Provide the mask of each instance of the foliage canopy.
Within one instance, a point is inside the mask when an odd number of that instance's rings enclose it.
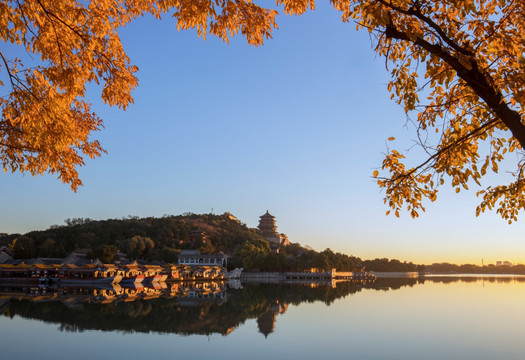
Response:
[[[209,33],[227,41],[229,36],[241,31],[251,45],[261,45],[264,38],[269,37],[271,28],[276,26],[274,20],[277,11],[263,9],[248,1],[140,0],[121,1],[113,0],[93,0],[88,2],[72,0],[4,0],[0,2],[0,41],[9,45],[8,49],[24,48],[31,57],[39,60],[35,66],[25,66],[19,58],[10,58],[4,50],[0,51],[0,70],[8,79],[8,83],[0,83],[0,88],[9,87],[8,95],[0,97],[0,160],[4,170],[27,172],[33,175],[42,174],[46,172],[57,173],[60,179],[76,190],[82,183],[78,176],[77,167],[84,164],[83,156],[93,158],[101,155],[105,151],[97,140],[90,140],[91,133],[103,129],[103,121],[90,110],[91,105],[84,100],[87,84],[96,83],[102,86],[101,98],[107,104],[124,109],[133,101],[130,91],[137,86],[136,66],[132,65],[121,44],[118,29],[139,16],[150,14],[158,18],[169,11],[175,19],[179,30],[194,28],[204,37]]]
[[[418,141],[429,156],[417,166],[406,166],[403,162],[405,156],[396,150],[388,151],[382,166],[383,174],[373,171],[380,187],[385,190],[385,200],[396,216],[403,207],[414,217],[423,209],[423,198],[435,201],[439,187],[449,180],[457,193],[471,182],[478,184],[488,170],[498,172],[498,164],[512,152],[516,167],[510,184],[490,186],[478,193],[483,199],[476,213],[494,208],[509,222],[517,219],[518,212],[525,207],[524,167],[525,127],[523,123],[525,96],[525,2],[516,0],[329,0],[345,22],[353,21],[372,35],[377,53],[386,59],[392,77],[388,87],[393,99],[402,105],[416,125]],[[0,37],[4,43],[22,47],[30,54],[40,58],[39,65],[28,67],[0,51],[0,70],[8,76],[10,89],[8,96],[0,98],[0,157],[4,170],[28,172],[34,175],[46,172],[56,173],[75,190],[81,184],[76,168],[83,165],[83,156],[96,157],[105,152],[97,140],[90,140],[91,133],[102,129],[103,121],[90,111],[90,104],[84,101],[86,85],[93,82],[102,85],[101,96],[105,103],[125,109],[133,101],[131,90],[137,86],[136,69],[124,52],[117,30],[141,15],[150,14],[158,18],[171,13],[179,30],[196,29],[201,37],[211,34],[227,42],[230,37],[240,32],[251,45],[260,46],[276,26],[277,10],[257,5],[248,0],[93,0],[88,3],[74,0],[5,0],[0,3]],[[286,14],[301,14],[315,7],[315,0],[276,0],[275,8],[281,7]],[[424,103],[419,95],[427,97]]]

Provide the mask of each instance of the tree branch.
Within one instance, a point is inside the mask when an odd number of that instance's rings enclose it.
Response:
[[[16,86],[15,85],[13,79],[14,77],[11,72],[6,59],[1,51],[0,52],[0,57],[1,57],[4,64],[6,68],[7,74],[8,72],[9,79],[13,89],[14,90]]]
[[[489,129],[494,127],[502,120],[495,118],[486,123],[461,137],[457,140],[450,144],[440,149],[433,154],[425,161],[408,172],[400,177],[395,179],[387,178],[378,178],[390,182],[395,182],[394,188],[396,187],[412,175],[443,154],[451,150],[455,147],[465,142],[478,135],[480,132],[489,130]]]
[[[440,26],[433,21],[433,20],[422,13],[419,6],[413,6],[406,10],[400,7],[394,5],[384,0],[376,0],[380,3],[391,9],[406,15],[410,16],[414,16],[421,20],[433,29],[439,36],[444,42],[456,51],[470,56],[474,54],[471,51],[460,46],[450,39]],[[416,2],[414,5],[418,3]]]
[[[518,140],[522,149],[525,149],[525,127],[522,123],[519,113],[509,108],[502,93],[494,86],[494,82],[488,73],[484,72],[479,68],[477,63],[474,58],[468,57],[466,60],[470,66],[468,69],[460,60],[449,53],[439,45],[431,43],[419,37],[411,40],[408,35],[398,30],[393,23],[389,23],[385,29],[385,35],[390,38],[411,42],[443,60],[443,61],[454,69],[459,77],[465,81],[481,99],[483,99],[490,109],[496,114],[512,133],[514,137]]]

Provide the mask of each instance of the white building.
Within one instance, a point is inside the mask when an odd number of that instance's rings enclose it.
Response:
[[[178,264],[183,265],[202,266],[200,265],[215,266],[219,266],[226,267],[227,263],[227,255],[221,252],[214,254],[201,254],[199,250],[183,250],[179,256],[178,260]]]

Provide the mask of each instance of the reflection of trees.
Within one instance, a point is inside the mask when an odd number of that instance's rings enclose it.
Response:
[[[470,276],[433,276],[431,277],[409,278],[378,278],[375,282],[366,284],[365,287],[370,289],[383,290],[395,290],[405,286],[412,287],[419,284],[432,283],[448,284],[457,283],[469,283],[484,282],[482,281],[493,283],[509,283],[514,282],[525,283],[525,277],[508,277],[486,276],[482,277]]]
[[[116,301],[109,303],[84,302],[70,298],[66,301],[52,300],[41,302],[32,301],[31,298],[13,298],[1,309],[4,315],[12,317],[17,315],[22,317],[41,320],[45,322],[60,323],[60,329],[64,331],[81,331],[93,329],[105,331],[177,333],[182,334],[207,334],[218,333],[226,335],[248,319],[261,318],[263,323],[265,314],[270,320],[269,334],[273,328],[273,314],[282,313],[287,310],[287,304],[299,304],[303,302],[321,301],[329,305],[337,299],[360,290],[361,284],[349,283],[340,283],[335,287],[324,285],[309,286],[303,285],[247,285],[240,289],[230,289],[227,293],[228,301],[224,302],[202,299],[191,303],[191,306],[182,306],[192,299],[163,296],[153,299],[146,300],[138,298],[134,302]]]
[[[399,289],[407,286],[412,287],[417,284],[423,281],[419,278],[379,278],[373,282],[365,284],[365,287],[369,289],[384,290],[384,291],[393,290]]]
[[[458,282],[469,283],[483,282],[498,283],[509,283],[513,282],[524,283],[525,281],[525,277],[515,276],[508,277],[488,276],[478,276],[480,277],[472,276],[453,276],[455,277],[447,276],[433,276],[431,277],[425,278],[424,282],[425,281],[445,284]]]
[[[298,305],[305,302],[310,303],[320,301],[328,305],[339,299],[359,292],[363,289],[382,291],[390,291],[406,287],[412,287],[428,283],[440,283],[445,284],[461,282],[467,283],[484,281],[493,282],[525,282],[525,278],[505,278],[487,277],[483,279],[472,277],[432,277],[424,278],[377,279],[374,283],[341,282],[334,286],[316,284],[306,285],[274,284],[244,285],[241,289],[228,289],[225,297],[214,298],[196,297],[184,297],[179,290],[174,298],[172,289],[163,290],[158,296],[147,300],[142,296],[133,297],[134,302],[128,297],[108,303],[92,301],[85,290],[67,290],[68,297],[62,299],[60,294],[35,294],[17,295],[8,300],[4,297],[0,305],[0,313],[9,317],[19,316],[51,323],[60,323],[60,330],[78,332],[95,329],[105,331],[177,333],[183,335],[216,333],[226,335],[249,319],[257,319],[259,331],[267,337],[273,331],[277,315],[285,312],[289,305]]]

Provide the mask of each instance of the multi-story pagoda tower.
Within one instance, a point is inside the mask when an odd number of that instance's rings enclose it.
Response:
[[[280,246],[285,246],[289,244],[289,240],[285,234],[279,234],[277,231],[277,227],[275,221],[275,217],[270,214],[268,210],[264,215],[260,216],[260,219],[258,229],[258,233],[271,243],[275,244],[277,248]]]
[[[278,237],[277,228],[276,224],[275,223],[275,217],[270,214],[268,210],[267,211],[264,215],[260,216],[260,219],[258,228],[260,235],[261,235],[266,238],[269,237]]]

